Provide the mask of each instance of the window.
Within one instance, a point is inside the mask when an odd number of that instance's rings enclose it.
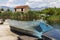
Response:
[[[23,11],[23,8],[21,8],[21,11]]]

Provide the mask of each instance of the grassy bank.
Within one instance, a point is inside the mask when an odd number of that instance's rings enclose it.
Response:
[[[55,23],[60,24],[60,8],[48,8],[44,10],[41,11],[45,14],[48,15],[50,16],[46,16],[45,19],[51,24]]]
[[[60,24],[60,16],[52,16],[48,18],[47,17],[47,21],[51,24]]]
[[[0,18],[5,19],[11,19],[24,21],[31,21],[35,19],[35,20],[40,19],[40,15],[39,11],[30,11],[27,13],[15,12],[8,11],[6,12],[0,13]]]

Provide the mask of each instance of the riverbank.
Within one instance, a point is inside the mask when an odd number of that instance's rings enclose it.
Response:
[[[18,40],[17,36],[18,37],[19,36],[14,33],[10,31],[10,29],[9,25],[5,24],[1,24],[3,25],[0,25],[0,40]]]
[[[47,18],[47,22],[49,22],[51,24],[60,24],[60,16],[56,15],[58,16],[53,15],[55,16],[51,16]]]

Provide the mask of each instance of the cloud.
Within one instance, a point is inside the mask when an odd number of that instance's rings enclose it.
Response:
[[[14,0],[8,0],[8,2],[14,2]]]
[[[32,7],[60,7],[60,0],[28,0],[30,1],[26,2],[26,4]]]
[[[35,7],[41,7],[45,6],[45,8],[48,4],[43,0],[28,0],[30,1],[26,2],[26,5],[30,5],[29,6],[34,8]]]
[[[29,0],[27,1],[34,2],[43,2],[43,0]]]
[[[60,2],[51,2],[50,5],[50,7],[58,7],[59,9],[60,5]]]
[[[9,0],[0,0],[0,2],[7,2]]]
[[[5,6],[14,7],[18,5],[29,5],[29,6],[34,8],[35,7],[60,7],[60,0],[1,0],[0,2],[0,6],[4,6],[3,5]]]
[[[24,4],[28,1],[26,0],[17,0],[19,1],[15,0],[9,0],[6,5],[7,6],[14,7],[20,5],[26,5]]]
[[[45,2],[47,2],[50,8],[51,7],[60,7],[60,0],[45,0]]]
[[[15,1],[13,0],[8,0],[6,4],[6,6],[8,6],[13,5],[11,4]]]

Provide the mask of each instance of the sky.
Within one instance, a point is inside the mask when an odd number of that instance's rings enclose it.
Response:
[[[0,6],[4,6],[13,7],[23,5],[28,5],[32,8],[39,7],[39,8],[44,7],[58,7],[59,9],[60,5],[60,0],[0,0]]]

